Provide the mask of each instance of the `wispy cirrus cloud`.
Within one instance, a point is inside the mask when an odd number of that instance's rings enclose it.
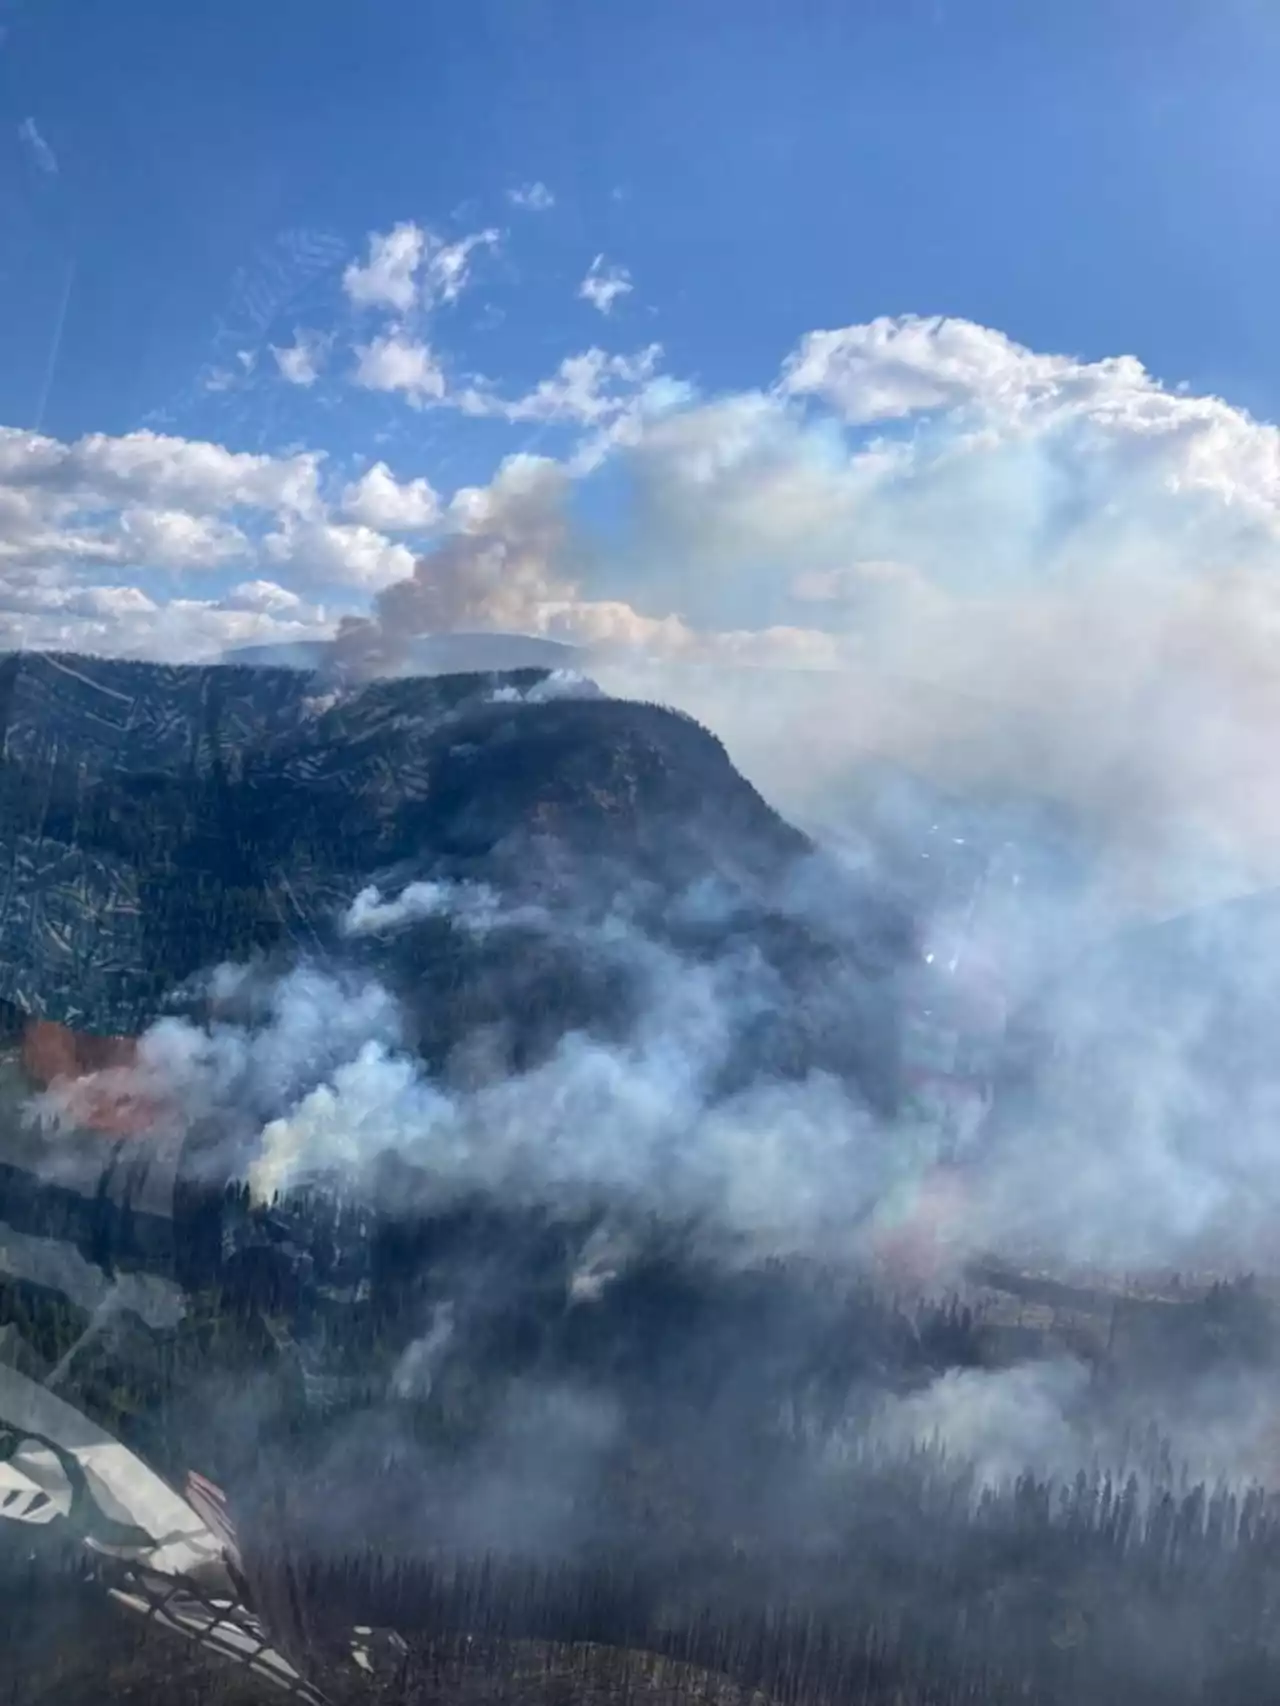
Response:
[[[529,183],[511,188],[507,192],[507,199],[512,205],[525,211],[538,212],[547,212],[556,205],[556,197],[544,182],[534,181]]]
[[[18,137],[28,156],[42,173],[49,176],[57,176],[60,170],[56,154],[38,127],[34,118],[28,115],[18,126]]]

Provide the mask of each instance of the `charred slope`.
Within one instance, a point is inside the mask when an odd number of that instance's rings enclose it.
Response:
[[[849,1079],[877,1105],[889,1107],[896,1095],[894,1022],[887,978],[909,947],[909,930],[897,913],[849,890],[844,906],[821,918],[795,901],[795,875],[818,858],[810,842],[775,813],[734,768],[721,742],[690,718],[657,706],[597,699],[469,703],[446,721],[433,723],[415,714],[421,682],[376,683],[260,758],[247,770],[236,802],[245,840],[255,848],[263,892],[325,892],[325,906],[302,907],[312,945],[371,970],[403,997],[421,1054],[439,1070],[474,1039],[482,1039],[490,1073],[521,1071],[538,1062],[569,1029],[621,1038],[651,998],[632,947],[602,950],[601,923],[610,918],[636,938],[689,962],[753,964],[770,994],[726,1066],[725,1089],[758,1075],[799,1076],[819,1068]],[[442,915],[358,944],[335,940],[330,922],[363,883],[390,895],[431,881],[489,891],[511,921],[502,931],[473,932]]]
[[[776,882],[811,845],[776,814],[733,767],[720,741],[690,718],[656,706],[594,698],[519,702],[519,677],[503,702],[479,694],[445,719],[423,715],[424,689],[437,685],[416,679],[376,683],[339,702],[305,730],[253,753],[235,802],[245,833],[265,861],[309,855],[322,864],[366,874],[401,871],[498,882],[505,890],[551,880],[559,870],[581,884],[588,865],[608,871],[614,883],[649,881],[671,890],[714,876],[735,885]]]
[[[499,1047],[490,1066],[517,1071],[535,1062],[568,1028],[621,1035],[650,995],[636,980],[634,954],[599,952],[601,920],[622,921],[634,935],[696,963],[755,963],[771,993],[727,1069],[726,1088],[750,1075],[800,1076],[819,1068],[852,1080],[875,1103],[888,1108],[896,1094],[893,1007],[887,980],[911,945],[905,917],[852,888],[823,916],[797,898],[797,873],[819,859],[811,843],[773,810],[734,768],[720,740],[689,717],[652,705],[596,699],[470,703],[445,722],[430,723],[413,712],[420,682],[376,683],[245,772],[242,818],[262,869],[264,888],[338,870],[373,883],[390,895],[421,881],[483,886],[523,920],[498,933],[472,933],[438,916],[363,948],[362,960],[400,991],[417,1022],[420,1051],[438,1068],[466,1038],[482,1034]],[[340,950],[316,925],[327,952]]]
[[[25,1014],[90,1034],[134,1036],[161,1012],[175,985],[220,962],[266,956],[358,958],[336,923],[366,885],[394,894],[410,880],[486,885],[503,905],[541,907],[545,927],[493,941],[436,922],[401,933],[386,954],[368,953],[363,963],[410,993],[425,1016],[424,1051],[437,1064],[478,1024],[515,1025],[510,1064],[518,1066],[576,1023],[628,1014],[612,972],[584,956],[576,921],[623,907],[635,928],[697,958],[757,954],[778,978],[778,1021],[761,1040],[751,1068],[803,1072],[816,1064],[878,1077],[874,1094],[890,1100],[892,1048],[883,1001],[865,991],[896,963],[908,939],[899,919],[854,895],[838,930],[788,906],[788,885],[814,850],[736,771],[720,741],[690,718],[656,706],[584,697],[546,699],[547,672],[382,680],[340,692],[299,670],[154,665],[56,654],[13,654],[0,660],[0,853],[9,876],[0,903],[0,997]]]
[[[314,678],[294,670],[161,665],[60,654],[17,653],[0,656],[0,852],[6,876],[0,907],[0,996],[29,1015],[98,1034],[134,1034],[155,1016],[172,985],[212,963],[304,935],[311,920],[344,895],[366,844],[352,841],[346,862],[263,886],[267,875],[245,809],[244,774],[271,770],[270,753],[317,719]],[[495,691],[492,677],[419,681],[415,715],[425,721],[446,720],[464,702]],[[516,680],[520,691],[542,678],[534,673]]]

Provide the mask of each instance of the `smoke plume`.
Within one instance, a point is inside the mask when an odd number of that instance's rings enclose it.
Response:
[[[486,630],[535,633],[544,627],[543,610],[552,602],[573,597],[573,542],[566,510],[568,476],[556,464],[532,457],[512,457],[486,489],[460,493],[453,504],[456,530],[416,563],[413,575],[388,587],[377,597],[371,617],[345,619],[337,635],[338,666],[353,675],[395,673],[406,665],[408,645],[416,636]]]

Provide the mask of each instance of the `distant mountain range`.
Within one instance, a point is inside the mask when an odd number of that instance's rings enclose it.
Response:
[[[563,642],[517,634],[490,632],[432,634],[413,639],[406,647],[411,673],[430,675],[498,672],[534,668],[553,670],[581,667],[582,655],[579,648]],[[223,663],[264,667],[283,667],[309,671],[327,668],[336,653],[331,641],[301,641],[290,643],[249,646],[226,651],[222,658]]]

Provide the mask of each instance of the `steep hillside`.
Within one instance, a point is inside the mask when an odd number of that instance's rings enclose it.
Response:
[[[888,1097],[889,1037],[869,1041],[832,1002],[843,976],[888,969],[906,942],[901,922],[850,891],[837,929],[786,906],[789,884],[814,851],[738,774],[719,740],[686,716],[650,705],[554,694],[547,672],[393,679],[339,692],[301,671],[223,666],[171,667],[59,655],[16,654],[0,661],[0,857],[9,876],[0,903],[0,997],[22,1014],[82,1034],[134,1036],[159,1014],[177,984],[214,965],[261,955],[351,957],[339,921],[370,884],[392,895],[413,881],[484,887],[502,907],[541,906],[544,928],[494,944],[435,920],[398,936],[392,960],[377,967],[415,998],[428,1054],[442,1060],[474,1024],[503,1015],[515,1023],[514,1060],[534,1055],[569,1025],[608,1017],[613,999],[567,921],[622,911],[636,927],[696,956],[753,951],[776,968],[788,989],[759,1059],[802,1072],[815,1063],[878,1075],[876,1095]]]

